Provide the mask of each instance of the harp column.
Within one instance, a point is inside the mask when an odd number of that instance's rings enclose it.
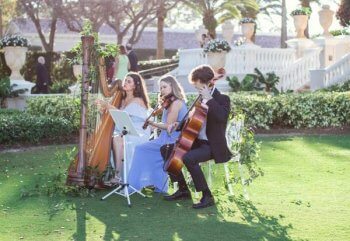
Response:
[[[86,155],[87,139],[87,117],[88,103],[89,81],[89,66],[91,53],[94,42],[94,36],[81,36],[82,41],[83,61],[82,73],[81,96],[81,118],[79,136],[79,155],[77,168],[77,172],[81,179],[82,184],[84,183],[85,169],[87,165]]]

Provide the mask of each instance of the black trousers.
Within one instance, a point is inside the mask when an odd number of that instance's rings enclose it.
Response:
[[[183,157],[183,161],[191,176],[195,186],[196,191],[202,191],[208,188],[208,184],[207,183],[203,172],[199,164],[199,163],[208,161],[208,160],[212,159],[211,149],[208,142],[203,140],[196,140],[191,150],[186,153]],[[178,182],[180,189],[184,189],[188,187],[187,186],[183,173],[182,172],[177,176],[175,176],[170,174],[170,178],[172,182]],[[167,160],[171,153],[174,145],[165,145],[161,147],[161,153],[164,160]]]

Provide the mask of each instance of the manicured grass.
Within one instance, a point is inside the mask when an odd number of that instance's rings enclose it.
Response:
[[[0,153],[0,240],[169,240],[329,240],[350,241],[349,225],[350,219],[350,136],[314,136],[310,137],[270,137],[258,138],[262,141],[261,160],[258,165],[263,169],[265,175],[256,179],[248,189],[250,202],[240,197],[230,198],[222,187],[222,165],[215,165],[215,182],[214,193],[218,205],[202,210],[192,210],[190,201],[164,202],[159,194],[151,194],[150,199],[134,195],[131,199],[133,204],[132,208],[127,207],[125,199],[118,196],[113,196],[104,201],[99,200],[108,191],[97,191],[92,197],[50,196],[43,194],[38,196],[33,190],[37,184],[48,185],[48,181],[54,182],[58,174],[66,171],[69,161],[63,161],[62,153],[72,149],[72,146],[51,147],[15,153]],[[234,188],[237,194],[242,193],[239,185]],[[39,190],[47,190],[43,186]]]

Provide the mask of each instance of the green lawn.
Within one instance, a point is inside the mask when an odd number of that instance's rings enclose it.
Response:
[[[162,200],[160,195],[154,193],[150,199],[132,195],[133,208],[128,208],[125,200],[118,196],[113,196],[104,201],[99,200],[108,191],[99,191],[92,197],[83,197],[36,195],[34,191],[35,185],[51,185],[46,181],[54,181],[53,176],[65,170],[69,162],[62,162],[63,154],[73,146],[50,147],[17,153],[0,153],[0,240],[161,240],[308,240],[341,241],[350,240],[350,136],[314,136],[310,137],[270,137],[258,138],[262,141],[261,160],[259,164],[266,175],[255,180],[248,190],[251,201],[246,201],[240,197],[230,198],[218,187],[222,185],[222,166],[215,165],[215,194],[217,205],[203,210],[192,210],[190,201],[168,202]],[[239,186],[236,186],[237,194],[242,193]],[[40,190],[47,190],[41,186]]]

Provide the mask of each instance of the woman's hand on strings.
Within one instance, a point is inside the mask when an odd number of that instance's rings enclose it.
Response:
[[[180,122],[175,122],[173,123],[168,125],[167,129],[167,133],[170,134],[178,127],[179,123]]]
[[[106,111],[107,110],[111,109],[112,107],[115,108],[106,101],[100,99],[96,99],[95,102],[95,103],[98,108],[102,113]]]

